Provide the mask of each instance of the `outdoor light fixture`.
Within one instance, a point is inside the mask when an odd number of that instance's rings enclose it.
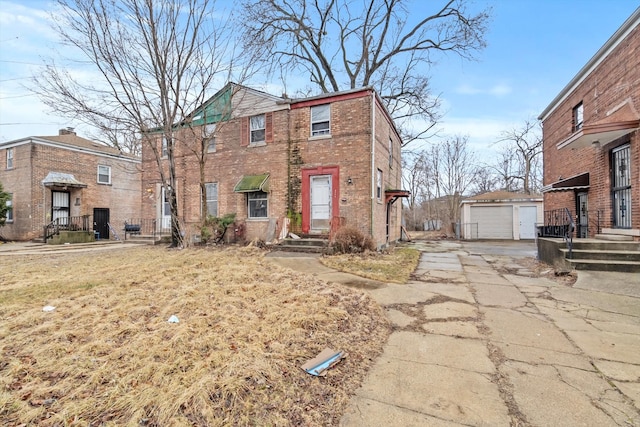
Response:
[[[352,185],[353,183],[353,181],[351,177],[348,177],[347,182],[348,185]]]

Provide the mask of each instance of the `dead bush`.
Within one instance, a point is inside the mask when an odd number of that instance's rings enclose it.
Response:
[[[371,237],[366,235],[359,230],[353,227],[341,227],[336,233],[332,242],[332,248],[334,253],[342,254],[353,253],[361,253],[367,250],[373,251],[376,249],[375,244]]]

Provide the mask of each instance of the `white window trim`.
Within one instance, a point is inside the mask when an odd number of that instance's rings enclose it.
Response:
[[[331,104],[323,104],[319,105],[310,107],[310,134],[313,139],[317,138],[318,139],[327,138],[331,136]],[[327,107],[329,111],[329,116],[327,120],[314,120],[313,115],[314,117],[313,110],[321,107]],[[329,128],[318,131],[313,131],[313,125],[317,123],[324,123],[326,122]]]
[[[105,165],[98,165],[97,168],[97,183],[99,184],[106,185],[110,185],[111,183],[111,166]],[[104,182],[100,180],[100,176],[106,174],[101,174],[100,171],[101,168],[106,168],[108,172],[106,175],[108,176],[108,181]]]
[[[376,198],[378,201],[382,201],[382,189],[383,173],[381,169],[377,169],[376,176]]]
[[[12,148],[8,148],[6,152],[6,168],[9,169],[13,169],[14,167],[14,149]]]
[[[6,205],[8,208],[6,212],[6,216],[5,221],[7,223],[13,223],[15,215],[14,216],[13,199],[13,193],[8,193],[10,198],[6,201]],[[10,218],[9,216],[10,213]]]
[[[247,194],[247,218],[250,220],[265,220],[269,218],[269,206],[268,193],[264,192],[261,192],[265,194],[264,198],[261,198],[251,199],[251,195],[259,192],[250,192],[248,193]],[[251,216],[251,212],[250,203],[253,200],[265,200],[266,206],[266,215],[257,217],[258,216]]]
[[[583,102],[581,102],[575,106],[572,111],[573,131],[576,132],[580,131],[583,127],[584,123],[584,106]],[[577,119],[580,118],[580,121]]]
[[[211,215],[215,217],[219,216],[219,204],[218,206],[219,198],[219,186],[218,182],[206,182],[205,185],[207,212],[208,215]],[[209,199],[209,195],[206,191],[208,185],[215,185],[216,189],[216,198],[214,199]],[[209,202],[213,202],[214,200],[216,204],[216,212],[214,213],[209,212],[208,207]],[[204,207],[201,207],[201,213],[204,213]]]
[[[260,114],[258,115],[254,115],[249,118],[249,146],[262,145],[266,144],[266,114]],[[263,127],[259,128],[253,128],[253,119],[258,117],[262,117],[263,123]],[[264,131],[263,139],[254,141],[253,136],[253,131],[260,131],[260,130]]]
[[[163,135],[161,138],[161,157],[163,158],[167,158],[168,156],[168,143],[166,137]]]
[[[203,133],[202,137],[206,140],[206,153],[213,153],[217,151],[216,144],[216,124],[208,124],[203,126]]]

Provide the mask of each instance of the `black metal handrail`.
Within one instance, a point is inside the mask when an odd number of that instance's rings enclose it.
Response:
[[[572,259],[573,234],[576,228],[572,213],[568,208],[563,208],[559,209],[549,210],[544,212],[544,225],[538,227],[538,237],[551,237],[564,239],[567,243],[567,247],[569,250],[569,259]]]
[[[128,218],[124,223],[122,229],[124,232],[124,238],[125,240],[132,235],[151,236],[155,239],[158,236],[169,234],[171,233],[170,223],[167,219],[166,223],[160,220],[153,218]]]
[[[84,215],[80,216],[61,217],[44,226],[44,242],[55,235],[58,235],[62,231],[83,231],[87,232],[92,230],[92,226],[91,215]]]

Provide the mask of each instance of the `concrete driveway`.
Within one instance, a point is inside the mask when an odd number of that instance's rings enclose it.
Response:
[[[341,421],[341,426],[527,426],[640,426],[640,276],[579,272],[577,282],[571,286],[535,274],[530,268],[536,247],[530,242],[487,242],[419,241],[410,244],[423,252],[413,280],[404,285],[367,283],[360,278],[361,287],[384,307],[393,325],[393,331],[381,355],[351,402]],[[354,277],[317,266],[317,259],[301,257],[292,262],[275,255],[274,261],[302,271],[315,265],[315,274],[332,281],[352,284]]]

